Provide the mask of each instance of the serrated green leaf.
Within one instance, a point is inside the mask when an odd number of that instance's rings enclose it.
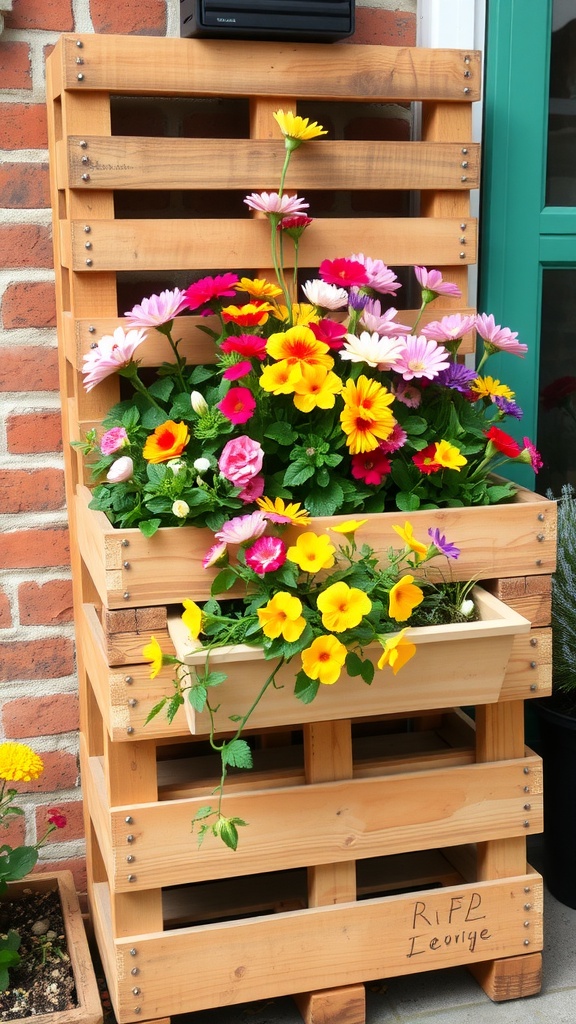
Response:
[[[252,753],[248,744],[244,739],[234,739],[228,743],[224,743],[221,754],[223,764],[228,766],[246,769],[252,768],[253,762]]]
[[[315,466],[311,465],[306,462],[296,461],[287,468],[284,475],[283,481],[284,487],[294,487],[303,484],[317,472]]]
[[[212,812],[212,805],[204,805],[198,809],[192,821],[193,824],[209,816]]]
[[[164,708],[168,701],[168,697],[163,697],[151,710],[148,714],[145,720],[145,724],[147,724],[161,712]]]
[[[220,685],[225,682],[228,677],[228,673],[210,670],[203,678],[204,685],[208,687],[215,687]]]
[[[169,725],[173,722],[178,710],[184,702],[184,700],[181,694],[177,693],[170,699],[167,710],[167,718]]]
[[[283,446],[292,446],[298,439],[298,435],[288,423],[284,422],[277,422],[269,427],[265,432],[264,436],[273,440]]]
[[[153,536],[161,526],[161,519],[152,519],[150,520],[145,520],[139,523],[139,529],[144,536],[148,538]]]
[[[174,388],[174,380],[168,376],[167,376],[157,378],[148,388],[148,392],[156,399],[160,401],[168,401]]]

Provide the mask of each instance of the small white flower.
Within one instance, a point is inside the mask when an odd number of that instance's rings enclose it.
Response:
[[[184,519],[186,518],[190,511],[189,505],[183,500],[180,499],[175,501],[172,506],[172,512],[177,518]]]
[[[192,391],[190,397],[192,409],[197,415],[202,416],[206,415],[209,411],[209,407],[203,395],[197,391]]]
[[[474,613],[475,607],[473,600],[469,599],[465,599],[460,606],[460,610],[461,614],[468,618]]]
[[[174,475],[177,476],[180,472],[186,468],[185,463],[179,459],[171,459],[166,463],[167,467],[171,469]]]
[[[107,475],[107,480],[112,483],[119,483],[129,480],[133,475],[133,461],[129,456],[125,456],[118,459],[111,465]]]
[[[395,361],[399,356],[403,348],[401,339],[381,337],[377,332],[370,333],[365,331],[361,333],[358,339],[355,335],[347,334],[344,346],[339,353],[341,358],[355,362],[365,362],[368,366],[382,369],[389,369],[394,367]]]
[[[210,463],[209,459],[202,457],[195,459],[193,465],[195,470],[200,474],[206,473],[210,468]]]
[[[303,285],[302,290],[305,296],[311,304],[317,306],[330,310],[338,310],[347,306],[348,302],[348,294],[346,290],[335,285],[327,283],[318,279],[308,281]]]

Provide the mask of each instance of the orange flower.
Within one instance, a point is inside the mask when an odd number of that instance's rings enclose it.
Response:
[[[180,455],[188,443],[190,435],[188,427],[184,422],[176,423],[172,420],[168,420],[156,427],[153,434],[147,438],[143,451],[143,455],[146,460],[155,464],[167,461]]]
[[[347,442],[351,455],[371,451],[378,447],[380,439],[387,439],[392,432],[396,422],[389,408],[394,398],[386,388],[376,381],[361,375],[356,382],[349,379],[341,392],[345,405],[340,417],[343,431],[347,434]]]
[[[286,332],[273,334],[269,337],[266,347],[268,353],[273,359],[284,361],[290,366],[296,366],[299,370],[299,376],[301,376],[303,366],[323,366],[328,370],[332,369],[334,362],[333,358],[328,354],[329,346],[323,342],[318,341],[310,328],[305,326],[297,326],[288,329]]]

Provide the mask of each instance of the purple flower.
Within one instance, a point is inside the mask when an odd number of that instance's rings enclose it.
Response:
[[[439,552],[443,554],[447,557],[457,559],[460,554],[460,549],[450,542],[446,540],[446,537],[440,534],[439,528],[434,528],[430,527],[427,532],[431,538],[433,545],[437,548]]]
[[[471,383],[477,378],[477,372],[464,366],[463,364],[452,363],[445,369],[440,371],[434,383],[463,393],[468,393]]]
[[[503,396],[495,396],[494,401],[495,405],[500,409],[503,414],[514,417],[519,420],[523,418],[523,410],[514,401]]]

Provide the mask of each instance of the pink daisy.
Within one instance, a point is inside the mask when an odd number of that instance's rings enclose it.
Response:
[[[368,276],[367,285],[382,294],[390,294],[394,295],[401,285],[396,276],[382,260],[365,256],[362,252],[358,254],[353,254],[350,258],[364,266]]]
[[[423,290],[423,301],[429,302],[438,295],[445,295],[455,297],[461,297],[461,290],[453,283],[447,282],[443,280],[441,272],[437,270],[427,270],[426,268],[415,266],[414,269],[416,277]]]
[[[500,350],[522,357],[528,350],[528,346],[517,341],[518,332],[512,332],[507,328],[495,324],[494,315],[478,314],[475,319],[475,325],[477,332],[486,344],[485,347],[492,352]]]
[[[382,336],[394,337],[406,333],[410,332],[410,326],[396,322],[394,319],[398,312],[394,307],[391,307],[383,313],[381,311],[381,304],[379,300],[369,300],[362,313],[361,322],[369,331],[376,332]]]
[[[134,306],[132,310],[125,313],[131,327],[137,327],[144,328],[161,326],[172,321],[182,310],[188,307],[188,301],[186,293],[176,287],[173,291],[165,290],[158,295],[154,294],[148,298],[144,298],[141,303]]]
[[[255,358],[262,360],[266,359],[266,339],[255,335],[244,334],[236,336],[230,336],[223,341],[220,346],[221,350],[226,353],[236,353],[242,356],[246,359]]]
[[[216,299],[235,296],[237,292],[233,286],[240,280],[235,273],[224,273],[226,274],[205,277],[190,285],[185,292],[188,308],[194,310]]]
[[[466,315],[454,314],[443,317],[440,321],[434,321],[422,326],[421,331],[427,338],[441,342],[460,340],[464,335],[475,327],[475,315]]]
[[[224,416],[234,424],[240,424],[245,422],[251,418],[256,407],[256,402],[251,392],[248,388],[240,387],[230,389],[221,401],[217,403],[217,407]]]
[[[91,390],[99,383],[107,377],[125,367],[130,363],[137,348],[146,338],[145,332],[141,329],[132,329],[127,332],[121,327],[117,327],[112,335],[106,335],[102,337],[94,348],[84,355],[83,360],[84,387],[87,392]]]
[[[277,193],[273,192],[269,193],[263,191],[261,194],[253,193],[244,199],[244,203],[251,209],[268,214],[279,214],[283,217],[287,215],[296,214],[309,207],[309,203],[303,199],[285,194],[281,196]]]
[[[422,335],[408,335],[404,337],[405,348],[395,361],[395,368],[403,377],[407,381],[424,377],[431,380],[443,369],[447,368],[449,364],[449,355],[446,349],[442,346]]]
[[[261,537],[265,530],[267,525],[267,521],[262,512],[257,511],[250,514],[233,518],[225,523],[223,525],[219,531],[215,533],[215,538],[225,544],[243,544]]]
[[[250,362],[246,360],[242,360],[227,367],[223,373],[223,378],[230,381],[238,380],[248,375],[252,371],[252,366]]]
[[[324,260],[319,267],[319,273],[321,278],[327,283],[347,287],[366,285],[368,281],[368,275],[365,268],[362,263],[352,259],[342,258],[338,258],[334,260]]]
[[[268,572],[274,571],[281,567],[286,560],[286,546],[280,538],[268,536],[263,536],[256,540],[255,544],[246,550],[245,554],[246,562],[258,575],[263,576]]]
[[[387,439],[380,441],[379,448],[385,453],[392,453],[402,448],[405,444],[407,440],[407,432],[396,423],[391,433]]]

